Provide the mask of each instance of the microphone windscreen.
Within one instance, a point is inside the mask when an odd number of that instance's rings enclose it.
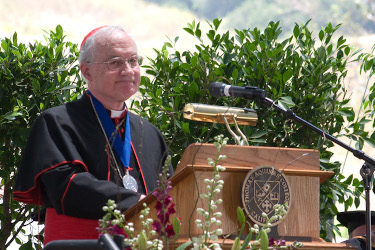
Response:
[[[216,97],[221,97],[223,96],[221,88],[226,84],[219,82],[216,82],[212,83],[209,87],[209,92],[211,96]]]

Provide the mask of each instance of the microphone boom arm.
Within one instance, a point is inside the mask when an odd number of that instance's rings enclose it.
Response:
[[[375,166],[375,160],[372,158],[368,156],[362,151],[353,148],[342,142],[336,138],[331,135],[308,122],[296,115],[291,109],[287,109],[287,110],[275,104],[275,102],[269,98],[265,97],[267,98],[261,99],[261,102],[267,105],[276,109],[277,110],[282,112],[288,119],[292,119],[296,121],[309,128],[318,134],[324,136],[322,137],[327,138],[331,141],[339,145],[349,151],[353,153],[353,155],[359,159],[361,159],[373,166]],[[375,167],[373,167],[373,170],[375,170]]]
[[[370,186],[372,178],[375,168],[375,160],[364,153],[363,151],[355,149],[347,145],[336,138],[303,119],[298,116],[290,109],[285,109],[275,104],[275,102],[269,98],[265,97],[259,99],[262,103],[277,110],[282,112],[288,119],[292,119],[298,122],[307,127],[318,134],[326,138],[349,151],[357,158],[365,161],[365,162],[360,170],[360,175],[362,176],[364,185],[366,202],[366,249],[372,249],[371,242],[371,223],[370,200],[370,194],[371,186]],[[373,191],[375,193],[375,186]]]

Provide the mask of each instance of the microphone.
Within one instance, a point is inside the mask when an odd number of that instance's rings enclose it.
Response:
[[[230,85],[219,82],[213,82],[209,87],[209,92],[211,96],[216,97],[230,96],[231,97],[240,97],[251,100],[258,99],[262,99],[266,98],[266,91],[257,87],[249,86],[242,86],[244,87]]]
[[[236,120],[237,124],[242,125],[246,125],[255,126],[258,119],[256,111],[252,109],[222,106],[211,105],[194,103],[189,103],[185,105],[183,114],[184,118],[192,120],[204,122],[221,123],[225,123],[224,116],[229,124],[234,124],[234,120]]]

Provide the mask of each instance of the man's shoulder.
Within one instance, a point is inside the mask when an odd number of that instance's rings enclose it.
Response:
[[[366,238],[365,236],[362,236],[358,237],[354,237],[343,242],[348,243],[349,243],[353,246],[358,248],[356,249],[361,249],[365,250],[366,248]],[[374,249],[374,247],[371,248]]]
[[[66,113],[66,107],[67,103],[65,103],[58,106],[51,107],[43,111],[40,115],[40,117],[51,117],[60,116]]]
[[[57,106],[52,107],[47,109],[41,113],[42,115],[51,116],[59,116],[67,114],[68,112],[75,111],[79,111],[82,109],[86,108],[84,97],[70,102],[67,102]]]
[[[132,123],[138,128],[145,128],[150,130],[154,130],[155,132],[160,133],[159,129],[153,124],[146,119],[133,112],[129,112],[129,116],[131,123]]]
[[[135,113],[136,112],[131,111],[130,110],[129,115],[130,120],[138,123],[141,122],[151,126],[155,126],[154,125],[144,118]]]

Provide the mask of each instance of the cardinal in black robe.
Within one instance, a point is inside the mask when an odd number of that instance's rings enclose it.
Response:
[[[46,227],[51,226],[55,234],[62,234],[66,232],[74,238],[94,238],[98,236],[95,229],[98,225],[98,221],[105,213],[102,209],[109,199],[117,201],[118,208],[124,211],[136,204],[142,194],[148,194],[157,187],[156,181],[166,158],[168,154],[167,147],[159,130],[147,121],[128,111],[131,133],[131,140],[130,175],[134,177],[138,185],[138,192],[124,188],[121,178],[125,175],[126,170],[118,156],[109,145],[98,121],[87,91],[79,100],[57,107],[49,109],[42,113],[36,121],[34,125],[25,150],[22,163],[20,167],[14,191],[14,199],[29,204],[43,205],[47,207]],[[123,120],[121,116],[113,119],[114,123]],[[44,242],[60,238],[52,237]],[[169,173],[173,173],[172,166]],[[52,225],[48,224],[52,218]],[[120,130],[120,135],[124,132]]]

